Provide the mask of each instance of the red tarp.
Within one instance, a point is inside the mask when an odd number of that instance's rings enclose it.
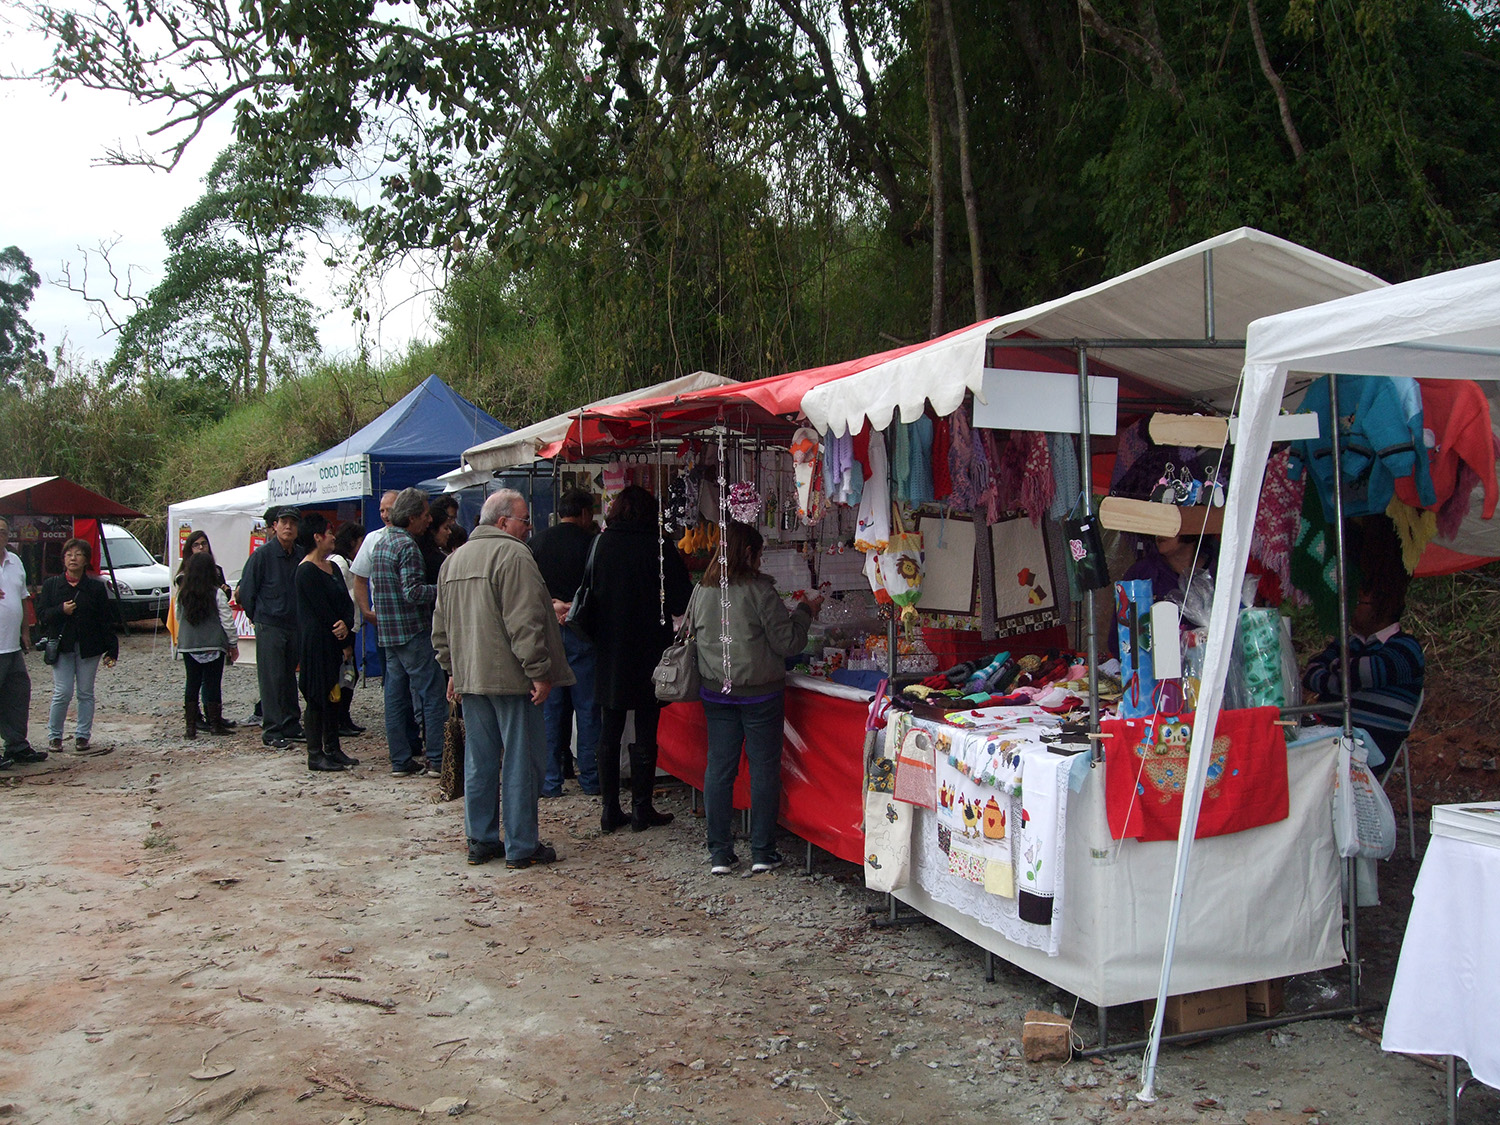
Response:
[[[102,518],[139,518],[143,514],[60,477],[46,476],[0,480],[0,515],[45,515]]]
[[[863,743],[868,704],[832,697],[790,686],[786,689],[780,822],[788,830],[832,854],[853,863],[863,864]],[[658,727],[659,767],[701,791],[706,764],[706,724],[701,703],[674,704],[663,709]],[[734,808],[749,808],[748,768],[742,756],[734,791]]]

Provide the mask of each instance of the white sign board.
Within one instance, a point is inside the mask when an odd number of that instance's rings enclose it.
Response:
[[[975,396],[973,425],[977,427],[1023,431],[1080,433],[1082,429],[1077,374],[1012,369],[984,368],[981,395]],[[1091,375],[1088,379],[1090,403],[1090,431],[1092,435],[1111,436],[1116,434],[1118,379],[1111,377]]]
[[[270,471],[267,476],[269,504],[303,505],[361,497],[371,494],[369,455],[351,457],[296,465]]]

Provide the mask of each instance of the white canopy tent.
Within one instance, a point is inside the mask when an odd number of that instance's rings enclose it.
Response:
[[[1500,262],[1491,262],[1259,319],[1248,326],[1240,400],[1236,467],[1229,486],[1209,632],[1214,641],[1207,651],[1190,751],[1189,774],[1179,838],[1166,952],[1158,992],[1158,1012],[1170,982],[1175,935],[1209,761],[1207,744],[1215,727],[1230,659],[1238,590],[1245,571],[1264,468],[1270,452],[1272,423],[1278,414],[1289,372],[1500,380]],[[1143,1076],[1142,1099],[1151,1099],[1161,1027],[1157,1019]]]
[[[465,450],[461,467],[441,476],[447,491],[453,491],[489,480],[495,470],[527,465],[537,460],[541,450],[565,438],[572,423],[582,414],[596,407],[682,394],[735,382],[730,378],[699,370],[689,375],[608,397],[490,440]]]
[[[257,520],[262,518],[269,504],[268,483],[263,480],[236,488],[169,505],[166,542],[168,567],[175,573],[180,557],[180,548],[184,527],[189,531],[202,530],[208,535],[216,562],[222,567],[231,586],[236,583],[248,558],[250,536]]]
[[[983,321],[936,343],[814,388],[804,396],[801,409],[819,432],[859,432],[868,421],[883,430],[898,412],[903,421],[915,420],[930,401],[939,417],[953,412],[969,391],[981,395],[987,342],[1023,334],[1063,342],[1099,340],[1241,340],[1252,320],[1386,285],[1374,275],[1253,228],[1241,228],[1198,243],[1082,291],[1028,309]],[[1237,349],[1184,351],[1164,348],[1110,354],[1111,366],[1138,374],[1148,382],[1228,409],[1238,382],[1243,358]],[[1205,282],[1204,254],[1212,252],[1212,281]]]

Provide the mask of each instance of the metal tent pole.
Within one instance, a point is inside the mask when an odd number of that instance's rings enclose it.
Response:
[[[1077,349],[1081,441],[1080,445],[1081,481],[1085,504],[1092,513],[1093,482],[1092,477],[1092,448],[1090,430],[1090,398],[1088,386],[1088,363],[1086,350],[1081,344]],[[1089,733],[1096,734],[1099,730],[1098,665],[1098,643],[1095,613],[1095,591],[1091,588],[1084,591],[1084,611],[1087,622],[1088,688],[1089,705]],[[1095,739],[1090,750],[1092,762],[1099,762],[1103,757],[1102,742]]]

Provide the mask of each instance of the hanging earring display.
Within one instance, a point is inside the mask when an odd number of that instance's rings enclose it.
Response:
[[[732,684],[730,652],[729,618],[730,614],[729,581],[727,558],[727,527],[729,515],[729,496],[726,484],[725,465],[726,457],[724,431],[721,426],[718,435],[718,482],[719,524],[720,530],[718,556],[720,570],[721,626],[720,640],[722,653],[723,681],[723,694],[729,695]]]
[[[655,415],[652,420],[652,443],[656,450],[657,462],[654,485],[658,509],[658,567],[659,589],[659,625],[666,625],[665,602],[664,555],[665,531],[664,491],[660,485],[663,479],[661,453],[657,438]]]

